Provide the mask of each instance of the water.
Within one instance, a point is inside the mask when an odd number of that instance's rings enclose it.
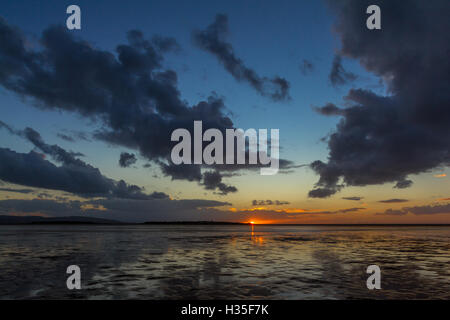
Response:
[[[303,226],[255,226],[252,233],[251,226],[182,226],[158,225],[144,226],[43,226],[0,226],[0,298],[5,299],[268,299],[357,299],[364,298],[387,299],[450,299],[450,227],[367,227]],[[67,290],[66,285],[66,267],[72,264],[80,265],[82,276],[82,290]],[[381,266],[381,290],[368,290],[366,286],[366,267],[373,264]]]

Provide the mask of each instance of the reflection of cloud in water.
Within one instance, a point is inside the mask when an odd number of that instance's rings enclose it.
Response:
[[[128,298],[147,299],[305,299],[324,298],[337,299],[382,298],[450,298],[450,273],[448,269],[450,258],[450,228],[392,228],[306,227],[277,227],[257,226],[252,232],[241,226],[16,226],[1,227],[0,250],[0,298],[107,298],[124,299]],[[83,291],[70,291],[65,288],[66,268],[70,263],[81,266]],[[382,290],[369,291],[366,287],[366,269],[369,264],[380,265],[382,273]]]

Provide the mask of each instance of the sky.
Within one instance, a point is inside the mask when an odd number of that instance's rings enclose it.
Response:
[[[30,1],[21,0],[1,3],[0,11],[0,214],[56,216],[85,215],[133,222],[203,220],[269,223],[450,223],[449,165],[450,129],[450,43],[448,15],[450,8],[448,1],[373,1],[197,1],[193,2],[179,1]],[[202,120],[205,128],[279,129],[281,166],[278,175],[261,176],[254,166],[174,165],[170,157],[170,133],[177,128],[192,130],[194,120]],[[366,7],[376,3],[381,9],[381,30],[368,30]],[[73,3],[81,8],[81,30],[68,30],[66,8]]]

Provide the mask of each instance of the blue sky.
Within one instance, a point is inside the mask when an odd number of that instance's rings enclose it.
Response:
[[[337,44],[331,32],[332,19],[323,3],[284,1],[280,2],[240,1],[215,2],[207,1],[196,1],[194,5],[177,1],[133,1],[133,6],[124,6],[122,1],[77,1],[82,10],[82,31],[73,31],[80,37],[103,49],[113,51],[117,45],[126,42],[126,30],[140,29],[148,36],[159,34],[176,38],[182,49],[181,53],[168,55],[164,65],[178,72],[180,89],[183,98],[193,104],[205,98],[212,92],[224,97],[226,105],[231,112],[236,126],[243,128],[279,128],[281,132],[282,156],[306,163],[326,156],[326,147],[318,141],[333,128],[337,120],[320,116],[312,111],[311,106],[340,100],[345,88],[334,89],[329,83],[328,75]],[[211,23],[217,13],[224,13],[229,15],[230,35],[229,40],[234,46],[237,56],[263,76],[280,75],[290,81],[292,101],[273,102],[257,94],[247,84],[236,82],[213,57],[195,47],[192,42],[191,31],[204,28]],[[53,139],[54,133],[60,129],[88,130],[93,128],[86,120],[70,115],[38,110],[2,89],[2,101],[10,106],[2,114],[6,122],[14,125],[18,128],[29,126],[40,129],[49,139]],[[48,1],[40,3],[33,1],[19,1],[2,4],[2,14],[9,22],[18,26],[29,35],[37,38],[43,30],[52,24],[65,24],[65,7],[72,2],[58,1]],[[304,58],[314,64],[314,71],[308,76],[301,75],[299,67]],[[357,64],[349,62],[348,69],[359,73],[363,72]],[[5,132],[0,132],[4,141],[11,139]],[[87,143],[83,148],[89,148]]]
[[[380,95],[386,94],[385,88],[374,74],[367,72],[356,59],[343,58],[343,68],[357,76],[357,80],[337,87],[332,85],[329,78],[333,60],[341,45],[333,26],[336,17],[323,1],[110,1],[54,1],[11,1],[1,4],[0,14],[11,25],[18,26],[28,40],[27,46],[38,49],[40,33],[52,24],[65,24],[67,6],[75,3],[80,6],[82,14],[82,31],[70,31],[96,48],[114,52],[117,45],[126,43],[126,32],[133,29],[141,30],[147,38],[155,34],[175,38],[182,50],[165,54],[163,66],[176,72],[182,99],[193,105],[213,94],[223,99],[235,127],[244,128],[280,128],[281,157],[299,164],[308,164],[316,160],[326,161],[328,153],[327,144],[319,140],[334,130],[340,118],[323,116],[313,110],[312,106],[322,106],[329,102],[341,106],[346,103],[343,98],[351,87],[369,89]],[[157,166],[153,165],[150,170],[141,166],[149,161],[140,156],[135,168],[120,168],[117,163],[120,153],[133,151],[122,147],[112,146],[97,140],[70,142],[60,139],[57,134],[79,132],[90,133],[101,128],[101,123],[92,121],[73,113],[37,109],[35,103],[0,86],[1,120],[18,130],[29,126],[38,131],[48,144],[57,144],[65,149],[83,153],[85,161],[100,169],[105,176],[142,186],[147,192],[162,191],[177,199],[203,198],[231,202],[234,207],[243,208],[250,205],[251,199],[267,199],[272,197],[290,202],[292,206],[318,209],[349,206],[341,200],[321,200],[309,199],[307,194],[319,177],[310,168],[301,168],[288,175],[278,175],[265,180],[254,172],[227,179],[240,189],[238,193],[222,196],[204,189],[196,183],[171,179],[163,176]],[[232,44],[236,56],[261,76],[285,78],[290,84],[290,101],[273,101],[262,96],[246,83],[236,81],[211,54],[200,49],[193,43],[192,34],[193,30],[203,30],[213,22],[217,13],[227,14],[230,32],[226,41]],[[364,187],[348,187],[336,199],[357,194],[367,199],[389,197],[393,191],[380,185]],[[6,130],[0,130],[1,147],[25,153],[33,149],[33,145],[20,137],[9,134]],[[443,185],[435,185],[435,180],[429,173],[423,180],[431,179],[433,191],[423,197],[417,196],[423,188],[403,191],[402,196],[413,196],[420,200],[437,196]],[[304,58],[313,64],[313,70],[305,75],[299,69]],[[271,185],[280,186],[269,190]],[[7,199],[11,195],[3,194]]]

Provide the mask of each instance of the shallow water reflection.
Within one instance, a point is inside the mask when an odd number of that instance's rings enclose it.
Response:
[[[387,299],[450,299],[450,227],[379,227],[255,226],[253,231],[247,226],[0,226],[0,298],[7,299],[23,298],[140,299],[354,299],[366,298]],[[82,290],[70,291],[66,288],[66,267],[72,264],[80,265],[82,272]],[[370,291],[366,287],[366,267],[372,264],[379,265],[382,273],[381,290]]]

